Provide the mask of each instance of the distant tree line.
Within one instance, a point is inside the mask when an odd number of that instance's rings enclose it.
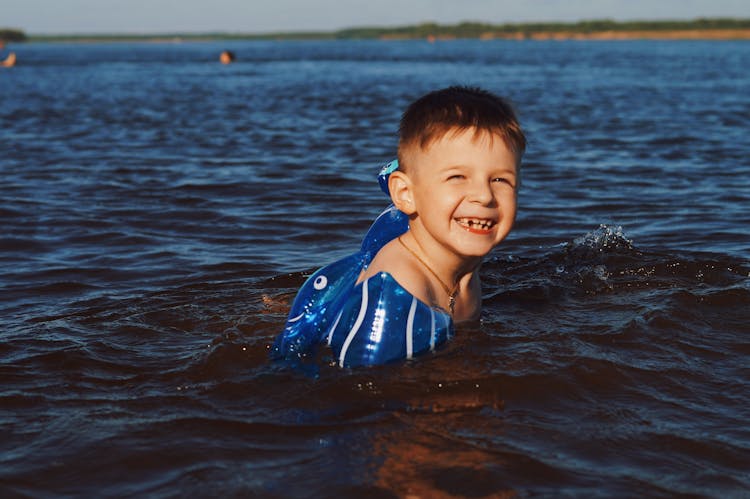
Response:
[[[454,25],[442,25],[434,23],[425,23],[417,25],[391,28],[383,27],[367,27],[346,29],[335,32],[336,38],[350,38],[361,39],[391,37],[423,38],[429,36],[444,36],[460,38],[474,38],[489,34],[502,35],[519,35],[534,33],[568,32],[584,34],[611,31],[645,31],[750,29],[750,19],[699,19],[687,21],[630,21],[622,22],[605,19],[583,21],[572,23],[538,23],[504,24],[497,25],[473,22],[465,22]]]
[[[0,41],[5,42],[24,42],[27,38],[24,32],[20,30],[0,28]]]
[[[543,23],[494,24],[474,22],[464,22],[452,25],[429,23],[397,27],[360,27],[328,32],[231,33],[177,33],[155,34],[106,34],[34,35],[28,38],[29,41],[134,41],[157,40],[312,40],[393,38],[416,39],[432,37],[459,38],[471,38],[512,36],[518,38],[530,37],[535,34],[556,33],[586,34],[606,32],[645,32],[701,30],[750,30],[750,19],[716,18],[710,19],[703,18],[694,20],[630,21],[616,21],[607,19],[582,21],[573,23],[547,22]],[[11,41],[27,41],[26,35],[20,30],[0,29],[0,40]]]

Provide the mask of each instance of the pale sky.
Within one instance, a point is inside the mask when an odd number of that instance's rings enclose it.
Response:
[[[536,21],[572,21],[607,18],[619,20],[666,19],[692,19],[700,17],[723,17],[750,18],[750,0],[459,0],[0,0],[0,27],[19,28],[30,34],[207,32],[231,32],[254,33],[309,30],[324,31],[360,26],[390,26],[432,22],[454,24],[463,21],[477,21],[497,24]]]

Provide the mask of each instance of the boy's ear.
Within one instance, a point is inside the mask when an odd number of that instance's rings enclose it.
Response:
[[[408,175],[400,171],[394,171],[390,176],[388,180],[388,187],[393,204],[401,211],[407,215],[413,214],[416,210],[413,197],[412,188],[412,182]]]

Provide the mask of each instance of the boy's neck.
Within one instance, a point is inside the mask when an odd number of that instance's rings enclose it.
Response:
[[[404,236],[408,244],[409,240],[423,259],[426,258],[425,264],[450,288],[458,284],[459,288],[465,288],[482,263],[483,257],[462,257],[448,250],[428,236],[423,235],[419,229],[412,227]]]

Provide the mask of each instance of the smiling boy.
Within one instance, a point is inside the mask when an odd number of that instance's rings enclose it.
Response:
[[[508,235],[514,223],[520,162],[525,146],[525,138],[512,109],[504,100],[484,90],[466,87],[450,87],[426,95],[409,106],[400,122],[398,158],[382,171],[379,180],[394,204],[377,218],[364,238],[360,251],[316,270],[301,287],[290,310],[284,330],[276,339],[271,350],[271,357],[293,359],[306,357],[321,342],[328,343],[341,367],[367,366],[406,359],[435,349],[453,337],[453,323],[478,319],[481,306],[479,267],[483,258]]]
[[[426,95],[413,103],[405,112],[401,121],[398,154],[399,168],[390,175],[388,186],[393,204],[409,217],[409,230],[383,247],[360,277],[359,282],[380,272],[388,272],[408,291],[425,303],[448,310],[456,322],[478,319],[481,306],[481,292],[478,270],[483,258],[509,234],[515,220],[520,161],[525,148],[525,137],[509,104],[499,97],[480,89],[463,87],[450,87]]]

